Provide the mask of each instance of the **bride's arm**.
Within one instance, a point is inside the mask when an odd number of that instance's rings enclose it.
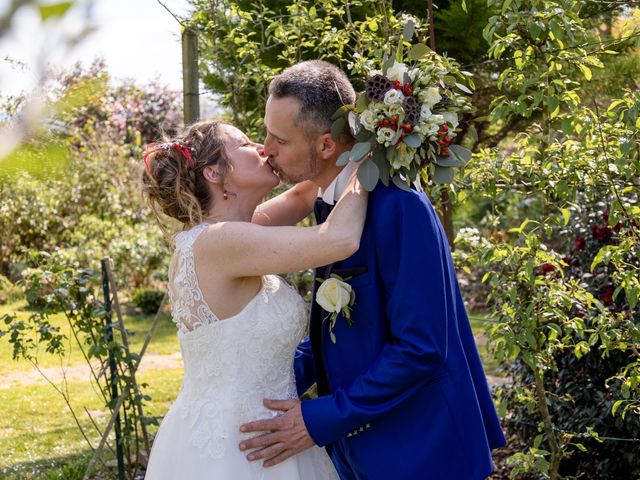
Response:
[[[291,272],[321,266],[347,258],[357,251],[365,220],[367,201],[367,192],[357,181],[354,174],[348,187],[325,223],[312,227],[266,227],[246,222],[227,222],[213,225],[202,234],[201,248],[206,249],[202,252],[216,263],[217,267],[230,277],[256,276],[266,274]]]
[[[304,181],[294,186],[283,193],[259,205],[256,210],[253,216],[252,223],[265,226],[280,226],[295,225],[309,215],[313,210],[314,201],[317,196],[318,186],[314,183],[310,181]]]

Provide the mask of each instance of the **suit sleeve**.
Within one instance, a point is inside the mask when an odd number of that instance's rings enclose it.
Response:
[[[316,444],[322,446],[332,442],[399,405],[405,399],[424,386],[449,374],[445,365],[447,338],[447,317],[453,313],[447,311],[451,304],[451,275],[456,275],[448,269],[448,245],[436,214],[426,197],[398,191],[381,200],[378,210],[372,219],[375,236],[375,253],[386,299],[386,315],[390,330],[389,339],[367,372],[356,378],[348,387],[339,389],[329,395],[303,402],[302,409],[305,425]]]
[[[294,367],[296,382],[298,396],[302,396],[316,381],[314,361],[309,336],[297,347],[294,359]]]

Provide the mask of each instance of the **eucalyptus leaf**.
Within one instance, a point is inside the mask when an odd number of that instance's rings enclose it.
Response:
[[[386,158],[387,162],[391,163],[393,158],[394,151],[394,147],[392,146],[391,146],[386,149]]]
[[[412,135],[406,136],[403,140],[403,142],[412,148],[416,149],[420,146],[422,142],[419,136],[414,134]]]
[[[471,152],[466,148],[460,145],[454,144],[449,146],[449,151],[455,155],[459,159],[464,162],[464,164],[468,163],[471,157]]]
[[[355,162],[359,161],[371,151],[371,142],[359,142],[355,144],[350,153],[350,161]]]
[[[411,190],[409,186],[404,180],[402,180],[398,174],[397,174],[393,176],[392,181],[396,187],[397,187],[405,191],[410,192]]]
[[[355,137],[355,139],[359,142],[367,142],[372,143],[374,139],[373,134],[373,133],[363,128],[362,128]]]
[[[404,49],[403,40],[404,39],[400,38],[396,51],[395,56],[395,61],[401,63],[403,62],[403,53]]]
[[[459,167],[464,166],[466,162],[463,161],[452,155],[448,157],[443,157],[437,156],[433,159],[433,163],[438,166],[448,168]]]
[[[374,150],[373,154],[372,159],[375,162],[379,169],[380,175],[380,179],[385,186],[389,186],[390,174],[390,165],[387,160],[385,152],[384,147],[380,146]]]
[[[336,166],[344,166],[348,164],[350,160],[350,155],[351,151],[344,151],[338,158],[336,162]]]
[[[380,177],[378,168],[375,162],[367,160],[358,167],[357,176],[359,181],[366,190],[370,192],[373,191]]]
[[[333,141],[338,141],[342,137],[344,133],[344,129],[346,126],[346,121],[344,117],[338,117],[333,123],[331,127],[331,133]]]
[[[447,167],[442,167],[434,164],[433,181],[438,184],[449,184],[453,182],[454,176],[454,172],[453,168]]]
[[[414,179],[418,176],[418,173],[417,168],[415,164],[412,164],[410,167],[408,175],[408,180],[412,181]]]
[[[341,107],[332,115],[331,120],[334,121],[344,116],[351,109],[350,105],[344,105]]]
[[[411,20],[409,20],[405,25],[403,31],[403,41],[410,41],[413,36],[415,29],[415,23]]]
[[[389,68],[391,68],[394,64],[396,60],[395,55],[394,57],[390,57],[386,60],[384,61],[383,66],[383,73],[386,75]]]

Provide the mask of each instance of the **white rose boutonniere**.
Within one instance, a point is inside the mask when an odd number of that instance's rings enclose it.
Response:
[[[329,315],[330,322],[329,327],[330,337],[333,343],[336,343],[336,337],[333,330],[339,314],[346,318],[349,326],[352,327],[351,312],[351,308],[355,302],[355,293],[350,285],[337,275],[332,275],[327,280],[318,279],[321,283],[316,293],[316,301]]]

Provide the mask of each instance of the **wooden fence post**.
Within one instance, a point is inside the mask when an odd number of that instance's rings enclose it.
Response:
[[[85,472],[83,480],[90,480],[93,469],[107,441],[107,439],[115,423],[120,410],[129,392],[125,387],[125,391],[123,391],[113,407],[111,417],[104,431],[98,447],[94,450],[93,455]],[[140,360],[134,367],[136,371],[140,363],[152,338],[159,321],[162,312],[167,301],[168,296],[166,292],[145,339],[139,354]]]
[[[123,343],[127,357],[127,364],[131,378],[133,389],[135,394],[141,396],[141,392],[138,385],[135,374],[137,367],[133,365],[127,331],[125,327],[119,300],[117,286],[113,269],[113,263],[111,257],[106,257],[106,261],[107,273],[111,289],[113,299],[113,303],[117,317]],[[147,430],[143,418],[143,412],[141,404],[137,404],[137,409],[140,420],[140,425],[145,446],[146,455],[149,456],[150,452],[150,444]]]
[[[110,284],[108,274],[108,263],[107,258],[101,259],[102,273],[102,279],[104,299],[104,306],[106,314],[106,325],[105,323],[106,335],[111,345],[113,341],[112,314],[112,308],[110,290]],[[125,480],[125,474],[124,455],[122,441],[120,416],[116,411],[115,416],[116,450],[118,475],[119,480]],[[118,397],[117,380],[117,369],[115,360],[111,346],[108,353],[108,361],[110,373],[111,400],[115,402]]]
[[[197,32],[191,28],[185,27],[182,36],[182,50],[183,72],[183,92],[184,114],[184,122],[185,126],[200,120],[199,89],[198,47],[198,41]]]

